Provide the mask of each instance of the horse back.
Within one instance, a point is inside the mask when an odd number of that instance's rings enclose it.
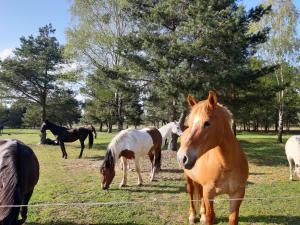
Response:
[[[295,136],[291,136],[286,143],[285,147],[285,151],[288,158],[291,158],[300,162],[300,136],[299,136],[293,135]]]

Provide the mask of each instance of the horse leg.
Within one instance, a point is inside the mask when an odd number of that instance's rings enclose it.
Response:
[[[238,225],[238,221],[239,211],[240,206],[245,193],[245,188],[241,188],[238,192],[229,195],[231,200],[230,201],[230,210],[229,221],[229,225]]]
[[[190,200],[189,203],[189,222],[190,224],[194,224],[195,222],[195,207],[193,199],[194,201],[194,182],[186,175],[185,174],[186,182],[186,189],[189,195]]]
[[[27,218],[27,214],[28,208],[27,206],[22,206],[20,210],[20,212],[22,219],[20,220],[18,220],[18,225],[24,224]],[[22,202],[22,205],[27,205],[32,195],[33,191],[30,192],[24,196],[24,198]]]
[[[121,182],[119,186],[119,188],[126,186],[127,182],[127,160],[126,158],[122,156],[121,159],[123,173],[123,177]]]
[[[201,200],[200,211],[199,210],[200,219],[200,223],[202,224],[206,224],[205,206],[205,204],[203,198],[203,189],[201,185],[198,185],[199,196],[199,200]]]
[[[85,147],[84,143],[84,139],[80,139],[81,149],[80,153],[78,158],[81,158],[83,153],[83,151]]]
[[[150,151],[148,155],[149,155],[150,160],[151,164],[151,169],[149,177],[150,182],[151,181],[152,173],[154,166],[154,154]]]
[[[215,195],[215,190],[207,190],[203,189],[203,199],[205,207],[206,223],[208,225],[213,225],[215,217],[214,209],[213,204],[213,200],[216,194]]]
[[[59,143],[61,148],[62,154],[62,158],[68,159],[67,158],[67,153],[66,152],[64,143],[60,140],[59,139]]]
[[[293,178],[293,173],[294,167],[294,163],[293,159],[289,158],[288,157],[289,167],[290,173],[289,180],[291,180],[292,182]]]
[[[135,168],[138,175],[138,181],[137,185],[140,186],[141,186],[143,182],[140,171],[140,166],[139,161],[136,157],[135,159]]]

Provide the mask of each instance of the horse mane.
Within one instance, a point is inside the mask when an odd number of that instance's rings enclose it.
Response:
[[[0,143],[0,179],[1,183],[0,190],[0,205],[11,205],[20,204],[21,200],[19,196],[19,191],[17,187],[18,183],[17,159],[18,149],[18,144],[16,140],[2,140]],[[7,221],[9,225],[16,219],[20,208],[0,207],[0,221]]]

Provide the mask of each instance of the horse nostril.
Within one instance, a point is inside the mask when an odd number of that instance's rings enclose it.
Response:
[[[188,161],[188,159],[186,155],[183,157],[183,164],[186,165]]]

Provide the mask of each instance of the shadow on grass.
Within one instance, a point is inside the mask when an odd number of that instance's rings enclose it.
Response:
[[[255,223],[266,223],[271,224],[269,223],[280,224],[295,225],[300,224],[300,216],[292,216],[274,215],[270,215],[258,216],[252,215],[254,216],[240,216],[239,218],[239,222],[246,222],[250,224]],[[220,217],[222,218],[216,218],[216,222],[224,222],[224,223],[228,222],[228,218],[224,217]]]
[[[87,159],[93,161],[100,161],[104,159],[106,157],[104,156],[86,156],[82,158]]]
[[[182,174],[183,173],[183,169],[162,169],[158,172],[172,173],[178,173]]]
[[[25,224],[30,225],[85,225],[88,223],[80,223],[70,222],[56,221],[52,221],[50,222],[40,223],[32,222],[28,222]],[[105,222],[103,223],[89,223],[89,225],[131,225],[134,223],[130,222],[120,223],[121,222],[112,223],[114,222],[109,223]]]
[[[284,150],[283,151],[282,145],[273,142],[273,138],[271,142],[268,138],[264,138],[266,139],[259,139],[259,141],[254,142],[242,140],[240,140],[240,142],[242,146],[246,153],[248,160],[253,163],[260,166],[283,166],[287,165],[287,162]]]

